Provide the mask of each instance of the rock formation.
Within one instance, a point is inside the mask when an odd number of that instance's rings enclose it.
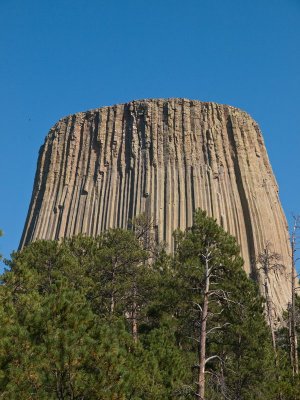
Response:
[[[154,220],[153,235],[160,241],[165,241],[171,251],[173,244],[172,232],[177,228],[184,229],[192,224],[193,211],[200,207],[216,218],[219,223],[238,240],[245,263],[245,270],[250,274],[255,268],[252,262],[268,241],[272,243],[275,251],[281,254],[284,265],[290,265],[287,225],[278,196],[278,188],[268,158],[260,130],[256,122],[246,113],[231,106],[180,99],[155,99],[137,101],[78,113],[61,119],[50,131],[40,151],[32,198],[20,248],[37,238],[56,239],[82,233],[94,236],[111,227],[127,228],[129,220],[144,212]],[[271,290],[272,298],[278,310],[286,305],[289,297],[289,283],[286,270],[271,273]]]

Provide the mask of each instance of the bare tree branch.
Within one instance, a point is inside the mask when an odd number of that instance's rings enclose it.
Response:
[[[223,363],[223,361],[218,355],[214,355],[209,357],[205,360],[205,364],[206,364],[214,359],[219,359],[220,362]]]
[[[217,330],[223,329],[225,327],[232,324],[228,323],[224,323],[223,325],[214,327],[207,331],[207,335],[208,335],[213,332]]]

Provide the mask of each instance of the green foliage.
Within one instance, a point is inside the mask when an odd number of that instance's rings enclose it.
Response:
[[[246,276],[235,240],[218,226],[215,221],[200,211],[195,214],[193,228],[175,234],[177,249],[174,257],[145,244],[145,235],[140,233],[148,230],[148,220],[140,224],[135,232],[116,229],[110,230],[95,238],[80,235],[63,241],[38,241],[13,254],[7,271],[1,276],[0,297],[0,399],[58,399],[145,400],[194,399],[193,391],[197,345],[195,339],[197,310],[193,306],[202,296],[201,286],[203,282],[203,263],[199,256],[207,246],[211,246],[214,263],[218,266],[214,280],[215,289],[228,294],[226,302],[221,295],[211,308],[214,315],[209,319],[209,329],[221,326],[209,335],[208,348],[209,355],[218,354],[223,361],[213,360],[208,365],[207,400],[228,399],[257,400],[278,398],[277,393],[285,393],[284,400],[295,399],[295,383],[290,376],[282,374],[280,385],[276,383],[270,335],[264,319],[262,300],[255,285]],[[283,345],[281,355],[287,359]]]
[[[197,338],[199,307],[204,291],[204,261],[202,254],[209,250],[212,271],[211,276],[212,294],[208,324],[208,356],[216,355],[219,356],[207,365],[210,372],[209,387],[209,398],[251,399],[272,398],[272,388],[274,377],[274,363],[269,331],[266,325],[263,312],[263,302],[254,283],[248,279],[242,268],[243,263],[235,239],[224,231],[213,218],[207,217],[205,212],[199,210],[195,214],[193,227],[184,233],[176,233],[178,245],[177,250],[177,275],[181,281],[182,299],[184,306],[182,313],[183,336]],[[190,351],[197,352],[196,342],[193,349],[191,344]]]
[[[80,236],[59,243],[55,241],[37,241],[18,253],[14,253],[9,264],[10,269],[2,277],[3,284],[0,288],[1,301],[0,320],[0,394],[8,399],[83,399],[166,399],[180,385],[185,374],[180,372],[182,365],[178,360],[184,359],[183,353],[176,345],[175,333],[165,332],[162,327],[153,330],[152,336],[140,333],[140,341],[135,343],[131,334],[131,313],[133,299],[137,309],[137,324],[151,325],[147,312],[150,302],[154,300],[156,290],[152,283],[159,281],[158,272],[147,263],[148,255],[132,232],[117,230],[109,231],[94,239]],[[166,346],[163,354],[159,350],[159,346]],[[114,306],[112,310],[112,297]]]
[[[293,400],[298,399],[300,391],[300,376],[293,376],[291,364],[290,353],[290,343],[289,320],[290,318],[289,311],[285,311],[283,315],[283,322],[282,326],[276,333],[276,337],[277,343],[279,350],[279,360],[280,358],[279,373],[281,378],[277,385],[277,391],[282,393],[284,400]],[[300,297],[296,295],[295,307],[296,329],[297,336],[298,340],[298,358],[300,358],[300,344],[299,346],[300,338]]]

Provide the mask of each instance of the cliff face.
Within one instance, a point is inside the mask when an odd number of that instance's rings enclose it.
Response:
[[[248,274],[254,267],[252,262],[268,241],[272,243],[274,250],[281,254],[284,265],[290,266],[288,236],[286,220],[279,201],[277,184],[273,175],[259,127],[251,117],[243,111],[229,106],[182,99],[157,99],[137,101],[76,114],[62,119],[51,129],[40,151],[38,165],[29,212],[19,248],[38,238],[53,239],[69,236],[82,232],[91,235],[96,235],[110,227],[127,227],[128,220],[144,212],[153,218],[155,224],[153,233],[158,240],[167,242],[170,250],[173,244],[172,232],[177,228],[184,229],[192,224],[193,211],[200,207],[216,218],[219,223],[238,240]],[[278,310],[288,303],[289,284],[286,271],[271,273],[271,285],[272,299]]]

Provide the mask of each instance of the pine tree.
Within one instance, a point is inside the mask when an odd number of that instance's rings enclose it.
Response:
[[[4,285],[0,286],[1,303],[0,318],[1,333],[0,346],[0,393],[6,398],[17,399],[27,397],[39,399],[69,399],[78,398],[101,399],[162,399],[171,398],[173,393],[183,384],[186,368],[184,352],[177,346],[175,333],[162,326],[159,317],[156,327],[150,324],[148,312],[155,297],[154,281],[160,286],[160,276],[155,268],[142,262],[145,252],[131,232],[111,231],[97,238],[76,237],[62,242],[40,241],[31,244],[21,252],[13,254],[9,270],[1,277]],[[139,296],[134,300],[138,306],[138,323],[151,326],[151,330],[141,332],[141,340],[135,343],[132,333],[131,310],[133,281],[137,286]],[[116,305],[113,316],[105,308],[110,304],[112,284],[109,278],[115,255],[120,262],[115,278],[116,288]]]
[[[297,384],[283,370],[281,383],[276,382],[270,331],[265,322],[263,302],[254,283],[246,277],[235,240],[221,229],[213,219],[198,211],[195,215],[193,227],[185,232],[176,234],[177,249],[175,257],[167,254],[163,249],[148,262],[149,253],[133,231],[111,230],[95,238],[79,236],[61,241],[38,241],[13,254],[9,265],[10,269],[1,277],[0,296],[0,396],[9,399],[87,399],[144,400],[193,399],[199,387],[199,361],[203,354],[198,342],[202,340],[203,304],[207,294],[208,302],[205,348],[205,398],[212,400],[249,400],[276,399],[279,392],[284,394],[284,400],[295,399]],[[287,357],[283,346],[279,345],[278,357]],[[205,290],[205,284],[209,274],[209,288]],[[285,368],[286,362],[281,362],[281,369]],[[198,387],[193,383],[198,377]]]
[[[182,235],[177,235],[178,244],[178,266],[182,281],[185,285],[185,296],[192,306],[194,314],[187,313],[186,323],[189,327],[190,337],[196,341],[197,357],[195,368],[197,372],[197,383],[194,398],[203,400],[205,396],[205,387],[207,372],[210,372],[209,386],[216,384],[216,389],[225,398],[229,394],[235,398],[246,398],[246,393],[251,392],[252,399],[259,399],[259,393],[264,390],[267,394],[263,377],[270,376],[269,370],[272,366],[269,353],[270,346],[268,339],[269,332],[264,320],[262,302],[257,292],[242,270],[243,262],[239,255],[239,249],[234,238],[225,232],[219,227],[214,219],[208,218],[204,211],[196,211],[192,228]],[[254,366],[249,365],[246,369],[247,360],[251,355],[255,358]],[[253,339],[251,331],[255,327],[259,339]],[[264,350],[257,356],[258,348],[263,342]]]

